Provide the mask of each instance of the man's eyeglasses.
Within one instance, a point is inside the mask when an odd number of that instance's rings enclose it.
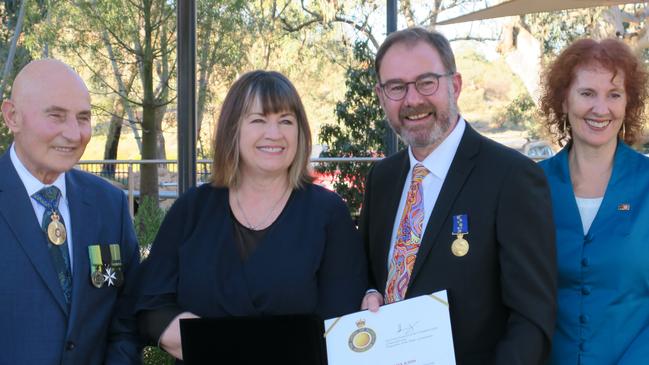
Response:
[[[428,96],[433,95],[437,90],[439,86],[439,79],[442,77],[454,75],[454,72],[449,72],[444,74],[431,73],[427,73],[420,76],[414,81],[409,82],[397,81],[389,81],[380,85],[386,97],[394,101],[400,101],[406,96],[409,84],[414,84],[415,88],[421,95]]]

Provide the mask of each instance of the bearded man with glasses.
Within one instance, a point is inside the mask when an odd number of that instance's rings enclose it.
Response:
[[[375,65],[378,82],[375,89],[390,125],[406,144],[408,148],[375,164],[368,175],[359,228],[364,239],[370,265],[370,287],[363,301],[362,308],[377,311],[381,305],[447,289],[457,364],[495,364],[520,365],[544,364],[549,354],[555,317],[556,282],[555,241],[548,185],[541,169],[523,155],[480,135],[460,116],[457,103],[463,85],[449,42],[442,34],[418,28],[391,33],[378,50]]]

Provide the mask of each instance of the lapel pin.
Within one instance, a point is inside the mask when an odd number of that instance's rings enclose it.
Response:
[[[618,204],[617,209],[619,211],[630,211],[631,209],[631,205],[628,203],[620,203],[622,204]]]

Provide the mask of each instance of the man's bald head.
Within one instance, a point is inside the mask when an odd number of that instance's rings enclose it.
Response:
[[[2,102],[2,111],[5,123],[14,135],[14,147],[19,159],[34,176],[46,184],[53,182],[60,174],[72,168],[81,157],[90,138],[91,130],[91,109],[89,92],[81,77],[67,65],[57,60],[46,59],[31,62],[19,72],[14,81],[10,99]]]
[[[27,64],[17,75],[14,80],[11,92],[11,100],[17,102],[23,97],[36,93],[45,87],[52,88],[62,84],[76,85],[81,91],[86,91],[88,100],[90,97],[86,85],[79,75],[65,63],[54,59],[43,59],[33,61]]]

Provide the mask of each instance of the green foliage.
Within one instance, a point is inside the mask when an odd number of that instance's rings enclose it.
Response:
[[[136,233],[141,249],[142,258],[144,259],[148,254],[150,246],[153,242],[161,224],[165,214],[164,210],[160,208],[155,200],[149,197],[142,197],[135,219],[135,227]],[[156,347],[148,346],[143,349],[142,357],[143,365],[171,365],[175,364],[174,358],[164,351]]]
[[[597,25],[597,19],[601,19],[606,8],[586,8],[563,11],[529,14],[522,17],[523,21],[529,28],[530,32],[543,42],[543,53],[547,55],[557,54],[568,45],[577,39],[587,36],[592,36]]]
[[[522,93],[515,98],[497,117],[496,122],[497,127],[505,129],[520,129],[528,131],[528,138],[538,139],[540,136],[540,123],[537,123],[535,119],[536,115],[536,106],[528,93]]]
[[[346,74],[346,86],[347,90],[344,100],[336,103],[336,124],[322,124],[319,136],[320,142],[328,146],[328,150],[322,153],[321,157],[375,157],[384,155],[385,151],[384,137],[386,129],[386,125],[381,107],[374,93],[374,87],[376,80],[373,64],[373,55],[366,42],[357,42],[354,47],[354,53],[355,65],[348,68]],[[358,213],[362,200],[362,194],[364,190],[364,179],[370,168],[370,164],[365,162],[357,163],[340,162],[321,165],[316,168],[318,172],[335,177],[334,188],[346,201],[353,216]]]
[[[143,365],[171,365],[175,364],[175,359],[164,351],[156,347],[145,347],[143,351],[142,357],[143,361]]]
[[[462,75],[463,82],[461,95],[458,102],[462,116],[467,120],[485,122],[490,125],[496,124],[502,112],[517,96],[526,92],[524,85],[518,77],[514,75],[509,67],[502,58],[488,59],[476,49],[476,45],[472,43],[453,44],[458,49],[455,53],[457,66]]]
[[[164,210],[159,207],[155,199],[148,197],[142,197],[140,200],[140,204],[135,219],[135,228],[138,241],[141,247],[146,249],[152,244],[154,240],[165,214]]]
[[[1,115],[0,118],[0,155],[4,154],[4,152],[8,150],[11,144],[12,140],[12,136],[11,134],[4,124],[4,120],[3,122]]]

